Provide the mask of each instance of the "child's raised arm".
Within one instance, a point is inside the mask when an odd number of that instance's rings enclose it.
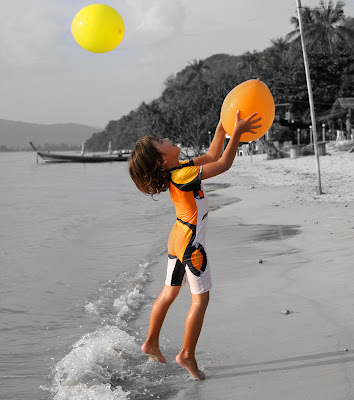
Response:
[[[223,154],[219,160],[207,164],[203,164],[201,179],[206,179],[220,174],[226,171],[231,167],[233,162],[236,155],[239,144],[241,135],[246,132],[255,133],[255,129],[257,129],[262,126],[255,124],[261,120],[261,118],[253,119],[257,114],[256,112],[247,118],[243,119],[240,118],[240,114],[238,109],[236,116],[235,126],[229,142]]]
[[[204,165],[218,160],[220,156],[225,138],[225,131],[220,120],[217,127],[215,131],[214,137],[210,145],[207,153],[194,159],[194,165],[197,166]]]

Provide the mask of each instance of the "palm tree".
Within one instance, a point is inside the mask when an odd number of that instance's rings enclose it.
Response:
[[[265,78],[272,79],[279,74],[290,73],[291,70],[298,61],[298,55],[293,51],[290,43],[286,39],[282,38],[278,38],[271,40],[272,46],[268,48],[263,52],[262,57],[263,73]]]
[[[307,44],[308,48],[311,47],[313,39],[312,29],[315,24],[313,13],[313,11],[310,7],[306,6],[302,7],[300,11],[303,24],[305,27],[304,38]],[[294,25],[296,29],[286,35],[286,40],[290,41],[292,49],[295,53],[296,50],[301,50],[301,41],[299,21],[296,16],[291,16],[290,22]]]
[[[186,79],[185,83],[188,87],[192,82],[197,82],[198,84],[202,81],[203,81],[206,71],[210,71],[212,69],[202,60],[197,61],[199,60],[194,59],[193,62],[190,62],[188,68],[187,66],[188,71],[186,75]]]
[[[260,61],[260,57],[258,52],[257,51],[253,51],[253,52],[248,51],[242,55],[242,59],[241,61],[238,65],[238,67],[244,68],[246,67],[247,68],[250,75],[251,75],[258,69]]]
[[[289,42],[285,39],[281,38],[278,38],[271,40],[272,45],[266,53],[266,57],[264,57],[264,63],[267,65],[274,65],[275,72],[280,67],[290,67],[296,62],[294,54],[291,50],[291,46]]]
[[[317,38],[323,40],[319,40],[321,52],[328,51],[331,53],[335,52],[336,48],[343,47],[351,47],[354,39],[354,31],[344,25],[345,20],[345,16],[343,8],[345,3],[339,0],[334,7],[332,0],[330,0],[326,6],[323,0],[320,0],[320,7],[314,10],[314,16],[317,28]]]
[[[171,75],[167,77],[164,83],[165,88],[161,96],[161,100],[162,104],[168,103],[169,102],[174,99],[176,95],[185,90],[186,90],[187,87],[181,75],[177,74],[177,76],[176,76],[172,74]]]
[[[279,55],[286,53],[289,49],[290,46],[288,41],[286,39],[279,37],[281,38],[272,39],[271,41],[272,45],[271,49],[274,53],[281,54]]]
[[[346,4],[342,1],[339,1],[335,4],[330,0],[325,4],[324,0],[321,0],[318,7],[312,9],[308,7],[304,7],[300,10],[305,29],[304,36],[307,46],[309,52],[332,53],[345,49],[354,49],[354,30],[345,25],[346,20],[343,8]],[[295,25],[296,29],[287,35],[287,39],[292,40],[295,47],[300,44],[300,34],[298,18],[292,17],[290,22]]]

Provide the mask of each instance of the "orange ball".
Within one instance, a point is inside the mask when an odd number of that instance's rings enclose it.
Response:
[[[247,132],[242,134],[240,140],[242,142],[250,142],[260,138],[268,131],[272,124],[275,116],[275,106],[273,97],[269,89],[263,82],[258,79],[253,79],[244,82],[232,89],[225,98],[221,110],[221,122],[226,132],[230,135],[232,134],[235,124],[237,110],[240,110],[240,118],[244,119],[256,112],[259,114],[254,118],[262,117],[262,120],[258,122],[263,126],[255,130],[256,134]]]

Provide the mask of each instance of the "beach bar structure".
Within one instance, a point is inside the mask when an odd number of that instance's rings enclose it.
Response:
[[[348,137],[349,138],[351,137],[352,131],[352,122],[351,124],[352,111],[354,108],[354,97],[349,97],[351,98],[338,98],[333,105],[331,110],[334,115],[346,112],[346,119],[345,124]],[[339,138],[343,139],[343,135],[342,128],[340,130],[341,137]]]
[[[346,98],[338,98],[333,104],[330,110],[322,114],[318,117],[318,121],[322,122],[323,136],[325,138],[325,132],[324,132],[326,124],[334,131],[334,122],[337,121],[337,125],[339,129],[337,129],[337,136],[335,140],[345,140],[344,136],[343,127],[347,132],[347,139],[350,139],[354,132],[353,131],[354,105],[354,97],[350,97]],[[333,136],[331,140],[334,140]]]
[[[334,114],[339,113],[344,111],[348,111],[348,117],[350,118],[352,114],[352,110],[354,109],[354,97],[350,97],[348,98],[338,98],[334,103],[332,107],[332,113]]]

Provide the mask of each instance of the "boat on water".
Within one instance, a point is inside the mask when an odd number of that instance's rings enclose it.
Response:
[[[82,148],[81,154],[68,154],[52,152],[48,151],[44,152],[38,150],[32,142],[29,142],[34,151],[37,153],[37,164],[39,157],[46,162],[70,162],[91,163],[106,162],[127,161],[130,156],[130,151],[111,151],[111,146],[109,143],[109,148],[107,153],[102,153],[98,154],[94,153],[90,154],[86,154],[84,144]]]

